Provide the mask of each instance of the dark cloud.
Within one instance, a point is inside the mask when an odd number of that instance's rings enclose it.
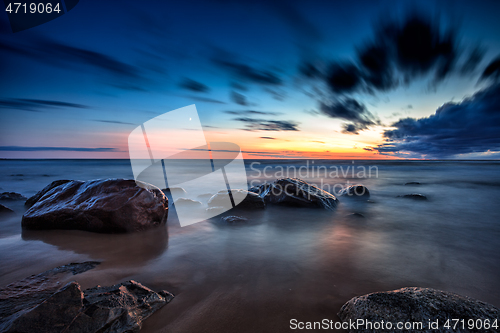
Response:
[[[47,109],[56,107],[57,108],[87,108],[89,107],[81,104],[70,103],[66,102],[49,100],[27,99],[2,99],[0,102],[0,108],[13,109],[35,112],[41,112]]]
[[[243,91],[248,91],[248,87],[238,82],[231,82],[230,86],[236,90]]]
[[[483,59],[486,52],[484,48],[478,46],[474,48],[473,48],[467,56],[464,61],[460,70],[460,73],[464,75],[472,72],[476,69],[479,64]]]
[[[270,85],[282,85],[282,79],[273,72],[269,70],[261,69],[257,69],[249,65],[234,61],[226,59],[218,58],[214,58],[213,61],[217,66],[225,70],[235,77],[243,81],[259,84]]]
[[[0,151],[20,151],[24,152],[31,151],[29,152],[36,151],[64,151],[85,152],[119,152],[118,148],[97,148],[75,147],[37,147],[15,146],[0,146]]]
[[[195,92],[207,92],[211,89],[210,88],[204,84],[189,78],[183,78],[179,83],[179,87],[188,90]]]
[[[354,65],[350,63],[346,64],[338,63],[334,63],[329,70],[326,76],[326,81],[329,86],[333,92],[338,93],[348,93],[352,92],[356,90],[360,87],[362,80],[358,68]]]
[[[138,125],[133,123],[120,121],[109,120],[92,120],[96,122],[109,123],[114,124],[131,125]]]
[[[238,118],[234,118],[233,120],[245,123],[246,129],[244,130],[257,131],[298,131],[298,123],[293,121],[276,120],[272,120],[258,119],[246,117],[242,117]]]
[[[363,150],[370,151],[374,151],[374,149],[370,147],[364,147]]]
[[[278,112],[266,111],[246,110],[240,110],[238,111],[225,111],[223,112],[228,114],[235,115],[241,115],[245,116],[256,115],[279,115],[282,113]]]
[[[358,134],[359,131],[366,129],[370,126],[378,124],[379,120],[371,113],[367,109],[365,105],[352,98],[343,98],[329,104],[321,103],[319,110],[324,114],[330,117],[348,121],[349,123],[343,125],[343,133]]]
[[[272,97],[276,100],[280,101],[284,101],[286,97],[286,92],[282,90],[272,89],[268,87],[265,87],[264,90],[269,93],[270,93]]]
[[[500,78],[500,56],[495,59],[490,62],[490,63],[485,69],[482,74],[481,79],[485,79],[490,78],[496,79]]]
[[[274,140],[277,138],[266,136],[264,136],[259,138],[263,139]]]
[[[248,102],[245,95],[239,93],[235,91],[231,91],[231,95],[230,96],[232,101],[236,103],[237,104],[244,106],[248,106],[249,103]]]
[[[218,100],[206,97],[190,95],[184,95],[182,97],[198,101],[203,102],[218,104],[226,104],[225,102]]]
[[[447,103],[436,110],[435,114],[425,118],[404,118],[391,125],[397,129],[385,131],[386,143],[374,148],[381,153],[387,154],[414,153],[429,157],[445,157],[462,154],[500,150],[500,85],[493,85],[458,103]]]

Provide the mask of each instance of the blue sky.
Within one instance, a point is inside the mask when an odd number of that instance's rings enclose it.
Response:
[[[500,3],[496,1],[469,2],[461,1],[351,1],[347,2],[283,1],[188,1],[179,2],[126,1],[102,3],[82,0],[71,11],[52,21],[24,31],[12,33],[6,13],[0,15],[1,79],[0,84],[0,158],[21,158],[127,158],[127,136],[134,128],[157,115],[195,103],[208,141],[235,141],[249,157],[374,158],[497,158],[500,150],[498,88],[498,64],[494,62],[500,54]]]

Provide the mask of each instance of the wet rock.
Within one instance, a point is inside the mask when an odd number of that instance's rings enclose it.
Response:
[[[418,182],[408,182],[403,185],[419,185],[422,183]]]
[[[15,212],[11,209],[1,204],[0,205],[0,214],[7,213],[12,213]]]
[[[27,310],[32,308],[40,304],[56,292],[61,286],[60,282],[68,279],[74,275],[79,274],[94,268],[101,263],[90,261],[81,263],[73,263],[57,267],[39,274],[31,276],[21,280],[12,283],[0,290],[0,332],[16,318]]]
[[[264,199],[266,203],[315,208],[323,208],[329,210],[335,209],[338,203],[338,199],[333,195],[315,186],[311,185],[304,181],[296,178],[282,178],[271,183],[262,184],[258,192],[260,196]]]
[[[194,208],[197,207],[201,207],[202,205],[203,204],[199,201],[194,200],[187,198],[180,198],[174,202],[174,205],[179,206],[189,206]]]
[[[19,200],[24,200],[28,199],[24,196],[18,193],[14,192],[2,192],[4,193],[0,193],[0,200],[16,201]]]
[[[114,233],[138,231],[165,224],[168,212],[168,200],[161,190],[152,185],[132,180],[118,179],[103,179],[88,181],[71,181],[61,186],[57,186],[45,194],[22,216],[22,227],[28,229],[72,229],[106,233]]]
[[[447,320],[457,319],[464,320],[466,324],[469,319],[485,321],[487,319],[492,323],[500,318],[500,310],[490,304],[467,297],[448,292],[427,288],[408,287],[393,291],[379,292],[353,298],[343,305],[338,315],[342,321],[350,321],[363,320],[374,323],[384,321],[385,323],[392,322],[394,329],[397,322],[420,322],[424,325],[422,330],[405,330],[405,332],[446,332],[455,331],[442,327]],[[347,332],[380,332],[385,330],[368,329],[364,328],[355,330],[351,329]],[[439,329],[429,328],[429,322],[434,322],[439,320]],[[481,332],[498,332],[495,328],[480,330]],[[478,332],[479,330],[470,330],[466,329],[456,330],[462,332]],[[396,331],[390,329],[384,331]]]
[[[48,185],[31,197],[25,202],[25,206],[30,207],[32,206],[46,194],[52,190],[54,188],[66,183],[70,182],[72,180],[58,180],[54,181]]]
[[[235,203],[237,204],[236,208],[241,209],[265,209],[265,204],[264,199],[255,193],[244,190],[239,189],[231,190],[231,194]],[[226,207],[227,205],[229,203],[227,199],[228,197],[228,190],[221,190],[216,194],[211,197],[208,202],[208,207]],[[233,208],[232,207],[227,207],[228,208]]]
[[[162,188],[162,192],[166,195],[170,195],[174,194],[177,196],[181,195],[186,195],[187,193],[187,191],[181,187],[171,187],[163,189]]]
[[[358,198],[369,199],[370,195],[369,189],[362,185],[352,185],[342,189],[339,193],[339,196],[345,197]]]
[[[83,332],[138,332],[141,328],[144,320],[160,308],[172,300],[174,295],[166,291],[161,291],[157,293],[135,281],[129,281],[109,287],[103,287],[99,286],[82,291],[80,285],[74,281],[69,283],[37,306],[21,310],[6,321],[1,325],[2,332]]]
[[[411,194],[399,195],[397,197],[405,198],[409,199],[420,200],[427,200],[427,197],[425,196],[426,195],[415,193]]]
[[[240,216],[224,216],[226,217],[222,217],[221,220],[222,222],[231,223],[244,222],[248,221],[248,219]]]

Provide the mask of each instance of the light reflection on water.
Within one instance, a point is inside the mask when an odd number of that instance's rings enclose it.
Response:
[[[169,215],[168,234],[164,228],[130,235],[104,235],[75,231],[46,231],[21,233],[20,218],[24,209],[21,203],[3,203],[13,208],[18,215],[1,218],[0,250],[2,254],[0,284],[4,285],[12,281],[71,261],[88,260],[103,260],[102,266],[75,277],[84,287],[111,284],[130,279],[135,279],[155,289],[166,289],[178,295],[173,302],[148,320],[143,328],[146,333],[165,329],[178,332],[200,331],[200,325],[214,331],[271,331],[283,331],[291,318],[307,321],[334,319],[341,305],[353,296],[408,286],[432,287],[471,296],[500,306],[498,282],[500,275],[500,212],[496,206],[500,192],[499,163],[469,163],[381,162],[378,166],[379,178],[349,180],[362,183],[370,189],[372,202],[361,202],[340,198],[341,203],[335,212],[298,208],[273,206],[262,211],[236,212],[249,218],[248,222],[238,225],[224,225],[217,219],[180,228],[173,208]],[[99,162],[73,161],[61,166],[61,161],[44,162],[44,168],[51,176],[42,176],[34,161],[0,161],[4,168],[26,176],[10,176],[9,170],[0,177],[1,191],[17,191],[29,196],[53,180],[64,178],[88,179],[110,177],[129,177],[126,161]],[[430,200],[420,201],[396,198],[397,194],[424,193]],[[346,178],[324,180],[331,183],[346,183]],[[419,181],[420,185],[403,185],[411,181]],[[365,217],[353,216],[353,212],[361,213]],[[326,161],[327,166],[340,162]]]

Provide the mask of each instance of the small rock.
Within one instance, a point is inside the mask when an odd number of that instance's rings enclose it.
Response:
[[[368,189],[365,186],[361,185],[352,185],[343,189],[339,192],[339,196],[355,198],[361,198],[366,199],[370,197],[370,193]]]
[[[422,200],[427,200],[427,197],[425,195],[416,193],[411,194],[399,195],[396,197],[409,198],[407,199]]]
[[[226,217],[221,217],[221,221],[228,223],[243,222],[248,221],[248,219],[243,217],[237,216],[224,216]]]
[[[34,195],[25,201],[25,206],[30,207],[32,206],[46,194],[54,188],[66,183],[70,182],[72,180],[56,180],[51,183],[38,192]]]
[[[187,195],[187,191],[181,187],[170,187],[168,188],[162,189],[162,192],[166,195],[170,195],[174,194],[177,196]]]
[[[333,195],[300,179],[294,178],[284,178],[282,179],[278,179],[270,184],[267,183],[260,186],[258,193],[264,199],[266,203],[315,208],[323,208],[329,210],[334,210],[338,203],[338,199]]]
[[[419,185],[422,183],[418,182],[408,182],[403,185]]]
[[[448,292],[427,288],[408,287],[397,290],[384,292],[378,292],[353,298],[344,304],[338,314],[339,318],[345,322],[361,320],[372,323],[379,322],[392,323],[392,329],[388,330],[360,328],[347,330],[351,333],[360,332],[377,332],[388,331],[395,332],[397,322],[410,323],[419,322],[423,324],[422,329],[408,329],[403,332],[432,332],[441,333],[455,331],[443,327],[447,320],[462,320],[466,323],[470,320],[481,320],[483,324],[487,319],[491,323],[500,318],[500,309],[490,304],[467,297]],[[465,328],[460,327],[459,332],[479,332],[475,329],[469,330],[465,324]],[[429,326],[429,322],[434,322],[439,321],[439,328],[435,329]],[[487,328],[479,331],[484,332],[497,332],[497,328]]]
[[[15,212],[11,209],[1,204],[0,205],[0,213],[12,213]]]
[[[180,198],[174,202],[174,205],[181,206],[202,207],[202,203],[199,201],[194,200],[187,198]]]
[[[365,218],[366,217],[362,214],[357,212],[355,212],[349,215],[349,216],[361,218]]]
[[[18,193],[14,192],[2,192],[4,193],[0,193],[0,200],[7,200],[11,201],[20,200],[24,200],[28,199],[24,196]]]
[[[231,194],[236,205],[236,208],[243,209],[265,209],[265,204],[264,199],[255,193],[244,190],[239,189],[231,190]],[[232,208],[231,203],[228,199],[228,190],[221,190],[216,194],[211,197],[208,202],[208,207],[219,207]]]

